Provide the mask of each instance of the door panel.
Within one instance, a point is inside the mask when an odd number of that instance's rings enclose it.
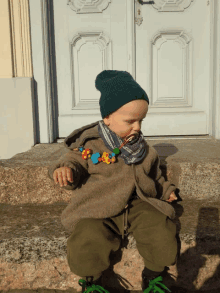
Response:
[[[210,10],[206,0],[177,0],[173,1],[159,0],[154,0],[155,4],[147,5],[142,5],[136,0],[135,1],[136,22],[135,26],[136,32],[136,80],[145,90],[149,97],[150,103],[148,113],[142,124],[142,130],[145,136],[194,135],[203,135],[209,133],[208,125],[209,127],[210,81]]]
[[[116,70],[127,70],[127,52],[126,1],[104,0],[87,1],[83,0],[70,0],[68,1],[54,0],[55,38],[57,68],[58,104],[59,116],[58,120],[59,128],[59,137],[65,137],[70,134],[73,130],[101,119],[100,109],[99,105],[100,93],[95,87],[95,77],[103,70],[113,69]]]

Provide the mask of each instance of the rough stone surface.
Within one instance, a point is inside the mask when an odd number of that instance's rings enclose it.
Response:
[[[15,206],[11,205],[1,204],[0,209],[1,216],[0,221],[0,271],[1,277],[0,290],[20,289],[24,288],[29,289],[34,289],[41,288],[66,290],[71,288],[80,291],[80,286],[77,284],[80,277],[73,274],[69,269],[66,257],[66,242],[69,236],[64,230],[60,221],[60,214],[67,204],[39,205],[34,205],[30,204]],[[186,199],[173,205],[176,211],[176,217],[174,221],[176,223],[180,241],[179,246],[179,257],[177,265],[170,267],[170,272],[173,276],[171,282],[175,281],[181,286],[190,290],[199,289],[207,290],[208,288],[213,290],[220,287],[220,254],[219,241],[220,237],[219,228],[219,213],[220,203]],[[115,274],[110,271],[106,272],[106,282],[117,287],[118,281],[117,275],[121,276],[120,281],[127,290],[141,290],[141,272],[144,266],[142,258],[139,254],[136,246],[136,242],[131,233],[126,239],[124,245],[125,249],[110,256],[112,266]]]
[[[80,277],[75,275],[70,271],[66,257],[66,242],[69,236],[60,222],[60,215],[70,200],[72,192],[56,185],[47,176],[48,167],[67,151],[62,144],[41,144],[33,147],[30,151],[18,154],[9,160],[0,160],[0,289],[0,293],[10,290],[15,293],[20,292],[81,292],[81,288],[78,283]],[[172,203],[177,213],[174,221],[177,225],[179,256],[177,264],[170,267],[169,271],[172,275],[166,279],[167,286],[176,283],[191,292],[220,292],[220,254],[219,241],[220,237],[219,214],[220,203],[219,199],[220,187],[220,140],[186,140],[148,141],[159,153],[163,175],[179,187],[178,203]],[[141,292],[141,273],[144,266],[142,258],[139,254],[132,234],[130,234],[124,243],[125,249],[110,255],[111,268],[104,273],[104,279],[107,285],[114,288],[113,293],[121,292],[116,288],[124,288],[133,292]]]
[[[214,139],[208,140],[179,140],[162,142],[156,141],[147,142],[156,149],[161,159],[161,168],[164,176],[178,187],[180,191],[180,196],[199,199],[210,198],[211,193],[211,200],[218,200],[220,187],[220,141]],[[51,204],[57,202],[69,202],[73,191],[66,190],[65,188],[55,184],[47,175],[49,166],[59,159],[62,155],[69,151],[61,144],[41,144],[33,147],[27,152],[18,154],[7,160],[0,160],[0,202],[14,205],[28,203],[36,203]]]
[[[41,288],[65,290],[73,288],[80,293],[80,287],[78,283],[80,277],[70,272],[66,259],[60,258],[51,258],[53,259],[39,261],[35,263],[24,263],[20,264],[5,262],[2,259],[0,263],[1,279],[1,290],[18,289],[36,289]],[[219,257],[207,254],[199,255],[200,250],[195,243],[190,245],[182,244],[181,253],[181,257],[177,265],[171,266],[169,272],[173,277],[164,279],[168,287],[176,283],[178,285],[189,290],[213,290],[220,287],[219,272]],[[144,266],[143,260],[136,249],[124,249],[121,260],[117,264],[113,265],[114,274],[112,271],[105,271],[104,276],[105,282],[107,286],[117,287],[118,281],[122,286],[128,290],[141,290],[141,272]],[[219,250],[217,241],[216,243],[206,244],[206,246],[213,250]],[[112,254],[110,262],[115,263],[115,258]]]

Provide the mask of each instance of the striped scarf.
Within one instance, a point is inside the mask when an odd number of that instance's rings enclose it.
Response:
[[[138,162],[142,160],[146,155],[147,145],[144,138],[143,134],[140,130],[140,135],[135,139],[128,143],[120,149],[121,153],[120,152],[119,157],[123,158],[125,162],[125,164],[133,164]],[[98,126],[98,131],[100,136],[103,140],[106,147],[112,151],[116,148],[119,148],[120,146],[123,142],[122,138],[121,138],[106,125],[103,120],[100,120]]]

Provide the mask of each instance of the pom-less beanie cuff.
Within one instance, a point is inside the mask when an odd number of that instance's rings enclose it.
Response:
[[[117,110],[125,104],[133,100],[137,100],[139,99],[146,100],[149,105],[149,100],[147,94],[128,72],[124,71],[110,70],[105,70],[98,74],[95,81],[95,87],[101,92],[101,96],[99,102],[102,118],[104,118]]]

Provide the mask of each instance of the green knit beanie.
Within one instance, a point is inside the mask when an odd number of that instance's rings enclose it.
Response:
[[[128,72],[124,71],[110,70],[105,70],[98,74],[95,81],[95,88],[101,92],[101,96],[99,102],[102,118],[104,118],[117,110],[125,104],[133,100],[141,99],[146,100],[149,105],[149,100],[147,94]]]

